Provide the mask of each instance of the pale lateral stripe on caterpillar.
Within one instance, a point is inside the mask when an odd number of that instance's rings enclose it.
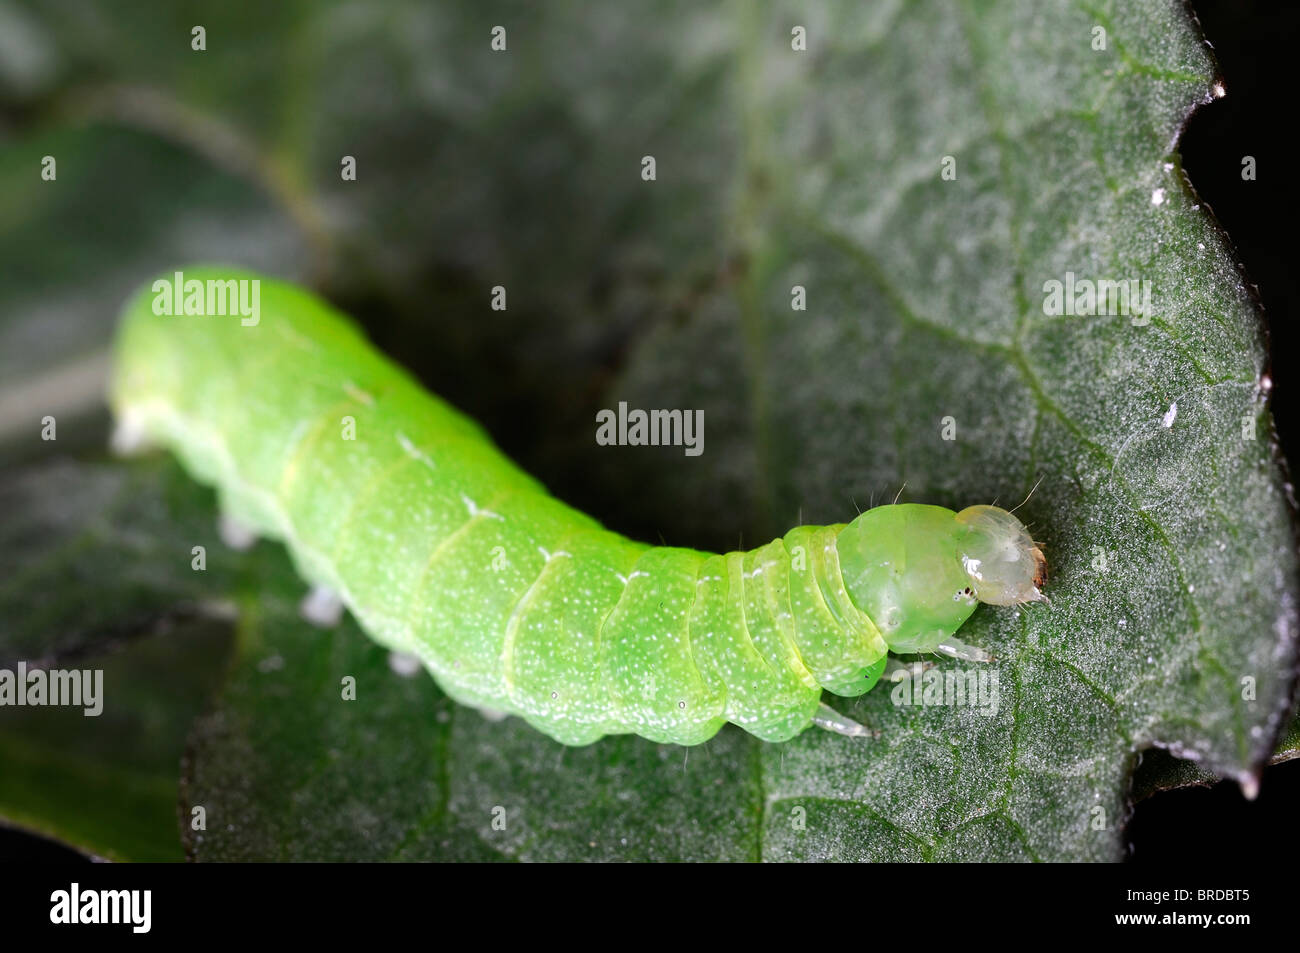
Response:
[[[485,433],[376,352],[352,322],[292,285],[225,270],[190,271],[190,280],[261,280],[261,319],[250,326],[233,316],[156,315],[148,288],[128,303],[118,335],[110,398],[121,427],[172,448],[195,477],[217,487],[223,514],[286,543],[297,568],[311,584],[335,590],[372,638],[389,648],[417,655],[448,694],[461,703],[513,713],[565,744],[585,744],[612,733],[635,733],[657,741],[696,745],[729,720],[765,740],[783,741],[814,723],[853,735],[861,728],[819,704],[822,689],[853,696],[874,686],[890,652],[943,652],[974,660],[988,657],[953,637],[979,601],[1005,605],[1041,599],[1044,558],[1016,517],[996,507],[976,506],[959,512],[915,504],[876,506],[846,525],[801,526],[758,549],[721,555],[631,542],[555,499],[497,450]]]

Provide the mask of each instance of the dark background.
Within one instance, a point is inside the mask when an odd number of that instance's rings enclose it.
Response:
[[[1293,368],[1296,331],[1291,319],[1297,304],[1297,263],[1290,229],[1297,206],[1291,151],[1293,137],[1294,43],[1300,36],[1300,5],[1266,0],[1199,0],[1191,4],[1216,55],[1228,95],[1198,110],[1189,121],[1180,144],[1186,175],[1232,241],[1249,279],[1255,284],[1269,324],[1276,426],[1283,453],[1290,460],[1300,459]],[[1300,803],[1300,760],[1266,769],[1257,801],[1246,802],[1234,782],[1162,792],[1139,802],[1129,823],[1130,858],[1134,861],[1240,865],[1277,856],[1277,835],[1294,827],[1295,804]],[[81,856],[43,838],[0,827],[0,862],[61,862]],[[1242,157],[1251,154],[1257,161],[1256,181],[1241,180]]]

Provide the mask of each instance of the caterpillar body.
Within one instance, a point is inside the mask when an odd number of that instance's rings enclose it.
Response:
[[[800,526],[754,550],[721,554],[633,542],[554,498],[502,454],[479,426],[430,393],[374,349],[351,321],[294,285],[224,269],[187,270],[190,282],[260,281],[260,319],[251,325],[237,315],[157,313],[161,280],[127,303],[115,345],[109,398],[121,433],[171,448],[194,477],[216,487],[223,514],[286,544],[298,571],[312,584],[334,590],[370,636],[392,650],[416,654],[448,696],[463,704],[515,714],[562,743],[579,746],[618,732],[685,745],[703,743],[729,721],[768,741],[785,741],[814,723],[851,735],[863,729],[821,703],[821,691],[850,696],[870,690],[886,668],[888,652],[939,652],[975,660],[989,657],[953,636],[980,601],[1002,605],[1039,600],[1046,567],[1041,552],[1013,514],[981,505],[958,512],[917,503],[876,506],[847,524]]]

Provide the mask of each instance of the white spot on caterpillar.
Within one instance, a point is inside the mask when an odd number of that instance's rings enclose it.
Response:
[[[227,546],[237,551],[248,551],[257,541],[257,534],[251,527],[235,518],[222,513],[218,519],[218,535]]]
[[[409,678],[417,674],[421,667],[421,661],[419,657],[410,653],[394,651],[389,653],[388,662],[391,671],[400,676]]]
[[[461,499],[467,508],[471,518],[481,515],[486,517],[504,521],[504,517],[489,510],[482,509],[470,498],[466,495],[462,494]]]
[[[1175,400],[1170,406],[1166,413],[1163,415],[1161,423],[1165,429],[1171,428],[1176,418],[1178,411],[1178,406]]]
[[[338,624],[342,615],[343,605],[340,593],[327,586],[313,586],[299,604],[299,614],[306,621],[318,627],[329,628]]]
[[[398,443],[408,455],[432,469],[436,469],[433,461],[416,447],[414,445],[405,434],[398,432],[396,436]]]
[[[320,348],[312,339],[297,332],[289,324],[282,322],[271,323],[271,328],[290,344],[301,349],[314,352],[318,352]]]
[[[1151,199],[1151,203],[1156,206],[1160,206],[1164,203],[1166,194],[1165,189],[1161,188],[1157,188],[1152,192]]]
[[[368,406],[373,406],[374,402],[373,396],[359,388],[350,381],[345,381],[343,385],[344,391],[352,398]]]
[[[980,571],[981,561],[970,557],[964,554],[962,557],[963,566],[967,573],[973,578],[981,581],[983,577]]]

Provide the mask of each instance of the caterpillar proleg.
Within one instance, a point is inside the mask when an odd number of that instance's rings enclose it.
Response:
[[[563,743],[579,746],[618,732],[685,745],[703,743],[729,721],[768,741],[785,741],[814,723],[847,734],[868,733],[821,704],[821,692],[861,695],[879,680],[889,653],[943,653],[977,661],[989,657],[953,635],[980,602],[1003,605],[1039,600],[1046,569],[1042,553],[1013,514],[989,505],[955,511],[921,504],[883,504],[842,525],[800,526],[754,550],[721,554],[633,542],[559,501],[505,457],[480,427],[434,396],[375,350],[351,321],[293,285],[221,268],[187,271],[186,288],[248,280],[260,282],[259,320],[203,312],[205,301],[178,315],[156,301],[185,298],[160,281],[128,302],[117,337],[109,401],[122,428],[173,450],[193,477],[216,487],[223,516],[284,544],[309,584],[336,593],[370,636],[391,650],[417,656],[447,694],[461,703],[514,714]]]

